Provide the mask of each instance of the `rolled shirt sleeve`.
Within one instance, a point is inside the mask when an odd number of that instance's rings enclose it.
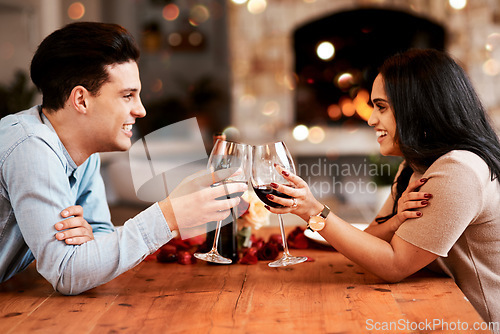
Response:
[[[107,282],[138,264],[149,254],[153,252],[172,238],[172,234],[157,203],[116,229],[111,224],[102,180],[99,170],[99,161],[97,156],[93,156],[68,177],[63,155],[40,137],[30,136],[11,151],[2,168],[3,178],[16,220],[25,242],[37,261],[37,269],[53,286],[58,291],[65,294],[77,294],[94,287]],[[56,239],[54,224],[63,219],[59,214],[63,209],[76,204],[82,205],[85,219],[92,225],[96,239],[77,246],[68,245]]]

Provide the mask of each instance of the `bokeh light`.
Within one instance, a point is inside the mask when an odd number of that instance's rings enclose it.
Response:
[[[250,94],[246,94],[242,96],[241,96],[239,100],[240,105],[243,107],[254,107],[256,103],[256,98],[254,95]]]
[[[337,84],[340,89],[345,90],[349,89],[353,84],[354,82],[353,75],[350,73],[344,73],[340,75],[337,80]]]
[[[373,109],[370,105],[369,103],[370,99],[370,95],[368,91],[365,89],[361,89],[357,94],[353,101],[354,106],[357,114],[364,120],[367,121],[371,115]]]
[[[491,52],[499,48],[500,46],[500,33],[493,33],[489,35],[488,36],[486,41],[485,48],[486,50]]]
[[[354,115],[356,111],[354,105],[352,101],[349,97],[343,97],[339,100],[339,104],[342,112],[346,117],[350,117]]]
[[[178,18],[180,11],[178,6],[174,4],[169,4],[165,6],[162,11],[162,15],[165,20],[172,21]]]
[[[296,126],[295,127],[292,132],[292,135],[295,140],[300,141],[306,140],[309,134],[309,130],[307,126],[301,124]]]
[[[451,7],[457,10],[460,10],[464,8],[467,4],[467,0],[449,0],[449,3]]]
[[[85,6],[80,2],[73,2],[68,8],[68,9],[67,13],[69,18],[75,20],[81,19],[84,16],[85,12]]]
[[[319,44],[316,50],[317,55],[320,59],[325,60],[329,60],[333,58],[335,51],[335,49],[332,43],[326,41]]]
[[[172,46],[179,46],[182,42],[182,37],[179,33],[175,33],[175,32],[168,35],[168,43]]]
[[[247,2],[247,0],[232,0],[232,2],[239,5],[243,4]]]
[[[279,112],[280,108],[279,103],[275,101],[270,101],[266,102],[262,110],[262,114],[268,116],[270,116]]]
[[[203,36],[201,33],[194,31],[196,32],[191,32],[188,37],[188,40],[190,44],[194,46],[198,46],[202,44],[203,40]]]
[[[342,112],[340,107],[336,104],[333,104],[329,106],[327,110],[329,118],[334,121],[335,121],[339,120],[342,116]]]
[[[252,14],[259,14],[265,11],[267,6],[267,1],[265,0],[249,0],[247,4],[247,10]]]
[[[495,76],[499,74],[500,72],[500,64],[494,59],[489,59],[483,63],[482,69],[485,74],[491,76]]]
[[[226,137],[229,141],[230,140],[234,141],[239,139],[240,135],[240,130],[237,128],[233,126],[228,126],[230,127],[225,128],[222,132]]]
[[[203,5],[196,5],[191,8],[189,16],[189,23],[193,26],[198,26],[206,21],[210,18],[210,13],[207,7]]]
[[[314,126],[309,129],[309,134],[308,139],[311,143],[316,144],[323,142],[326,136],[325,132],[323,128],[319,126]]]

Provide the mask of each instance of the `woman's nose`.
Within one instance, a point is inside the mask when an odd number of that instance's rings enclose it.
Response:
[[[371,114],[367,122],[368,125],[373,127],[374,126],[378,123],[378,120],[375,114],[376,114],[374,110],[375,109],[373,109]]]

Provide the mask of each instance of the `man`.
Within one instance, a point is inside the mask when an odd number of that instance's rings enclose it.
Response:
[[[102,179],[99,171],[100,161],[97,152],[122,151],[130,149],[133,123],[146,114],[139,95],[141,88],[137,63],[139,51],[131,35],[122,27],[110,24],[84,22],[71,24],[49,35],[38,47],[31,64],[31,78],[43,95],[42,105],[4,118],[0,122],[0,282],[8,279],[25,268],[36,259],[37,270],[62,294],[77,294],[104,283],[132,268],[172,238],[172,231],[182,226],[195,226],[228,217],[230,208],[239,203],[239,198],[215,200],[226,192],[223,186],[209,188],[210,183],[201,177],[185,181],[178,186],[179,197],[170,196],[154,204],[116,230],[111,223]],[[227,190],[232,193],[246,190],[246,185],[230,184]]]

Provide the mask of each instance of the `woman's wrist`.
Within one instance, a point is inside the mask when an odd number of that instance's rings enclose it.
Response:
[[[301,217],[304,221],[308,222],[311,216],[313,216],[317,215],[323,211],[324,205],[318,201],[314,201],[316,202],[311,206],[309,210],[307,210],[306,214]]]

